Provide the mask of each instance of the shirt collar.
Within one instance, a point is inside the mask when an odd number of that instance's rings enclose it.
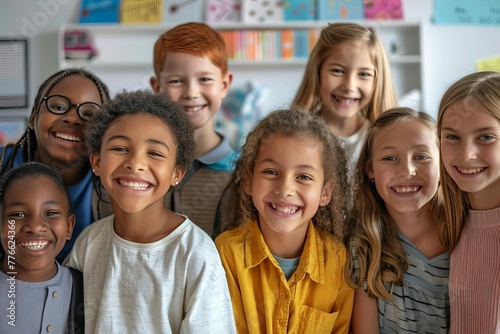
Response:
[[[222,141],[213,149],[205,154],[195,159],[206,165],[210,165],[216,163],[224,158],[233,151],[232,147],[230,145],[229,138],[218,132],[216,133],[221,137]]]
[[[296,271],[292,277],[292,280],[299,281],[304,278],[307,272],[312,280],[318,283],[323,284],[325,280],[325,262],[323,246],[321,238],[318,232],[311,221],[309,221],[306,239],[304,247],[299,264]],[[246,231],[244,243],[245,261],[245,268],[251,268],[258,265],[267,258],[271,258],[272,255],[264,240],[263,236],[260,230],[257,220],[253,220],[246,225]]]

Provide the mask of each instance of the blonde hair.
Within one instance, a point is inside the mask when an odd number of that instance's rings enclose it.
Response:
[[[437,127],[438,125],[438,137],[441,144],[441,131],[444,114],[449,106],[458,102],[462,102],[465,110],[461,118],[457,116],[457,121],[462,121],[472,116],[478,104],[494,117],[500,120],[500,73],[496,72],[485,71],[470,74],[460,79],[450,86],[444,94],[439,105]],[[459,241],[460,234],[471,206],[468,197],[467,192],[462,191],[447,172],[441,158],[440,168],[447,225],[447,233],[450,237],[447,244],[451,252]]]
[[[357,188],[355,192],[355,199],[356,203],[350,219],[349,236],[349,243],[352,252],[349,252],[350,261],[347,262],[346,279],[350,285],[357,288],[366,280],[368,296],[386,299],[391,299],[391,294],[383,284],[387,283],[402,286],[404,273],[409,269],[406,253],[398,238],[398,233],[395,223],[388,213],[384,201],[377,192],[375,184],[369,179],[367,172],[372,164],[373,145],[378,134],[389,126],[400,124],[408,120],[418,120],[436,134],[436,123],[430,115],[407,108],[394,108],[386,111],[378,118],[368,132],[366,141],[357,164],[356,179]],[[444,240],[444,213],[441,194],[439,189],[431,200],[431,210],[433,219],[437,222],[440,230],[440,239]],[[438,142],[436,138],[436,147]]]
[[[310,139],[320,144],[324,171],[324,183],[333,182],[332,198],[328,204],[320,207],[312,219],[314,224],[317,228],[333,235],[342,242],[345,234],[345,221],[349,203],[351,199],[347,176],[347,162],[342,145],[335,135],[331,132],[321,117],[313,113],[307,112],[298,106],[293,106],[289,109],[276,110],[262,119],[248,135],[235,169],[229,182],[233,212],[223,215],[224,230],[230,229],[245,225],[250,221],[258,218],[258,213],[252,201],[252,196],[247,194],[245,190],[251,187],[255,163],[260,147],[266,143],[268,139],[277,136],[290,136]]]
[[[356,45],[365,46],[369,49],[370,56],[375,66],[375,79],[373,95],[369,103],[362,110],[362,115],[366,118],[373,122],[383,111],[397,106],[397,100],[395,95],[389,63],[385,50],[374,29],[353,23],[333,23],[324,28],[318,41],[310,55],[302,81],[293,103],[301,105],[310,110],[318,110],[321,104],[320,97],[320,77],[319,73],[322,65],[335,49],[339,48],[341,44],[348,42]]]

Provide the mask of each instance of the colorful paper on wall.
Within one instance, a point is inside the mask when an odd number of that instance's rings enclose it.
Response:
[[[174,23],[185,23],[193,21],[201,22],[204,21],[204,13],[206,8],[205,4],[203,0],[165,0],[164,11],[164,22],[169,24]]]
[[[163,0],[121,0],[121,13],[120,22],[128,24],[129,23],[161,23],[163,18]]]
[[[284,17],[283,2],[282,0],[242,0],[242,17],[244,22],[278,22],[283,21]]]
[[[476,69],[478,72],[483,71],[493,71],[500,72],[500,56],[495,56],[497,57],[492,57],[481,59],[476,60]]]
[[[365,19],[376,19],[380,20],[395,19],[403,19],[403,13],[401,4],[401,0],[364,0],[365,14]]]
[[[206,7],[207,23],[220,22],[239,22],[241,19],[241,0],[206,0]]]
[[[363,0],[318,0],[318,20],[343,19],[364,19],[364,13]]]
[[[434,0],[434,22],[437,24],[453,24],[476,25],[500,25],[500,0],[477,0],[473,1],[467,0]]]
[[[287,1],[283,1],[284,15],[285,21],[290,21],[313,20],[316,18],[316,0],[289,0]]]
[[[120,4],[119,0],[82,0],[80,9],[79,18],[79,23],[118,23],[119,21]]]

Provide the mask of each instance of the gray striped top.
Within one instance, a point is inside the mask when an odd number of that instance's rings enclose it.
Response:
[[[449,262],[449,253],[444,253],[433,258],[429,259],[418,250],[403,234],[399,233],[399,238],[406,252],[409,266],[407,271],[404,275],[404,282],[402,286],[393,286],[392,302],[378,299],[380,334],[391,333],[448,333],[450,314],[448,288]],[[389,292],[391,288],[390,284],[385,284]]]

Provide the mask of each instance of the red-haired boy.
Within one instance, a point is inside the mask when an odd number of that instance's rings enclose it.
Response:
[[[220,231],[220,214],[224,196],[223,195],[226,184],[233,170],[236,155],[227,138],[216,131],[214,117],[229,89],[233,75],[228,71],[226,47],[222,38],[217,32],[204,23],[191,22],[176,26],[159,37],[154,46],[154,68],[156,76],[151,77],[150,84],[155,92],[166,94],[172,100],[182,105],[195,129],[194,133],[196,145],[194,163],[181,182],[166,194],[165,205],[174,211],[188,215],[194,222],[214,238]]]

